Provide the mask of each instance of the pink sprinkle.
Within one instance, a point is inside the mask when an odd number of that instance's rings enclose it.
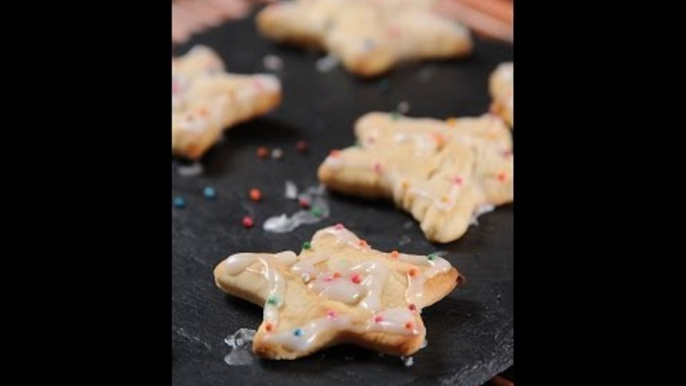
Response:
[[[458,185],[462,185],[463,183],[463,179],[460,177],[456,177],[453,181],[454,183]]]
[[[508,158],[512,156],[513,155],[512,151],[508,150],[507,151],[503,151],[502,153],[503,157]]]
[[[351,278],[352,282],[356,284],[359,284],[362,280],[360,275],[358,274],[353,274]]]
[[[336,312],[332,310],[328,310],[326,313],[327,318],[331,319],[335,319],[337,316]]]
[[[416,305],[414,304],[410,304],[409,306],[409,310],[413,312],[416,312]]]
[[[382,167],[380,163],[375,163],[373,166],[374,171],[379,172],[381,172]]]
[[[340,223],[336,224],[338,225],[335,225],[334,229],[336,230],[340,230],[344,229],[344,225]]]
[[[383,321],[383,317],[381,316],[375,316],[373,320],[374,320],[375,323],[379,323]]]
[[[333,277],[332,276],[328,276],[324,278],[323,281],[328,282],[332,281],[333,279]]]
[[[264,88],[262,80],[258,78],[257,77],[254,81],[255,88],[259,91],[262,91]]]

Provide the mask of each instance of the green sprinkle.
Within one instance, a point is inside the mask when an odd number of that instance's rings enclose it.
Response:
[[[430,261],[434,261],[436,257],[436,255],[432,253],[433,254],[429,254],[428,256],[428,260]]]
[[[394,110],[391,114],[391,116],[392,120],[396,120],[400,119],[401,115],[399,112],[395,111]]]
[[[314,216],[319,217],[323,216],[322,215],[322,211],[319,207],[315,206],[313,208],[312,206],[311,212]]]
[[[311,243],[309,241],[305,241],[302,246],[302,249],[307,250],[311,249]]]
[[[267,303],[271,305],[277,305],[278,303],[277,298],[273,295],[268,298]]]

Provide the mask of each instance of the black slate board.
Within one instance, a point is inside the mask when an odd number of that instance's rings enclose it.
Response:
[[[336,195],[330,195],[331,217],[316,225],[303,226],[288,234],[269,234],[260,229],[263,221],[271,215],[296,212],[298,204],[283,197],[285,179],[293,180],[300,188],[316,185],[316,168],[330,150],[354,144],[352,126],[357,117],[369,111],[391,111],[403,100],[412,106],[408,116],[441,118],[481,114],[488,109],[487,77],[498,63],[512,59],[512,47],[477,39],[475,55],[467,60],[410,64],[397,69],[382,80],[361,81],[337,68],[327,73],[316,72],[315,61],[321,54],[278,45],[257,36],[252,17],[205,32],[177,50],[179,55],[195,44],[206,44],[219,52],[231,72],[246,73],[265,72],[261,59],[269,52],[283,58],[286,67],[278,73],[284,88],[284,102],[276,112],[226,132],[224,141],[208,153],[202,161],[206,171],[200,176],[180,177],[175,170],[180,161],[172,159],[172,197],[180,195],[186,199],[186,209],[172,209],[172,380],[174,385],[350,385],[354,384],[403,385],[479,385],[513,364],[513,211],[509,205],[481,217],[479,226],[471,228],[461,240],[447,245],[433,245],[425,240],[416,222],[408,215],[385,202],[372,202]],[[428,346],[414,356],[414,366],[406,368],[397,357],[384,356],[356,347],[336,347],[296,361],[278,362],[260,360],[251,366],[229,367],[222,359],[230,350],[222,340],[240,327],[257,328],[262,318],[261,308],[227,296],[214,286],[212,268],[228,255],[242,251],[269,251],[296,250],[319,228],[341,222],[380,250],[400,249],[409,253],[449,252],[446,257],[467,277],[467,284],[422,313],[427,329]],[[255,155],[257,146],[281,147],[285,156],[280,160],[258,160]],[[265,200],[257,205],[247,200],[248,189],[261,188]],[[219,194],[215,201],[207,201],[201,192],[205,186],[214,186]],[[256,228],[244,230],[240,220],[248,213],[256,217]],[[310,151],[304,156],[295,151],[295,142],[301,139],[309,141]],[[411,241],[399,248],[399,241],[403,236]]]

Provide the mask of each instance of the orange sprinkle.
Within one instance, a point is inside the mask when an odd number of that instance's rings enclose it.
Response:
[[[441,202],[443,203],[447,203],[449,201],[449,197],[445,195],[441,197]]]
[[[391,252],[391,256],[394,258],[398,258],[399,252],[396,250],[395,250]]]
[[[366,241],[364,240],[360,240],[359,243],[360,246],[363,247],[367,247],[368,245]]]
[[[439,133],[434,132],[433,134],[432,132],[432,137],[439,147],[441,147],[444,145],[445,141],[445,139],[443,135]]]
[[[409,188],[409,182],[407,181],[403,181],[401,184],[402,189],[406,190],[407,189]]]
[[[496,176],[499,181],[504,182],[507,178],[507,174],[504,172],[499,172]]]
[[[449,126],[455,126],[457,122],[457,119],[453,117],[451,117],[447,119],[446,122]]]
[[[202,116],[207,116],[208,112],[206,108],[203,107],[198,110],[198,114]]]
[[[271,332],[273,330],[273,326],[272,323],[267,323],[265,326],[265,328],[267,332]]]
[[[334,272],[333,277],[335,278],[339,278],[341,277],[341,273],[339,272]]]
[[[251,189],[249,193],[250,199],[256,202],[259,202],[262,198],[262,196],[260,191],[261,190],[253,188],[255,189]]]
[[[262,147],[258,147],[256,153],[257,157],[264,159],[265,158],[269,155],[269,151],[267,147],[261,146]]]
[[[333,157],[338,157],[340,154],[340,150],[334,149],[332,151],[331,149],[330,156]]]
[[[411,268],[408,273],[409,273],[409,276],[414,277],[416,277],[418,274],[418,272],[416,268]]]
[[[406,322],[405,324],[405,328],[408,329],[412,329],[414,326],[415,325],[411,322]]]

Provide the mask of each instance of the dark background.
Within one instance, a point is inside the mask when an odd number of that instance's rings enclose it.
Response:
[[[447,245],[433,245],[425,239],[416,221],[389,202],[370,202],[337,195],[330,195],[331,217],[318,224],[303,226],[288,234],[267,234],[260,227],[269,216],[298,211],[298,205],[282,196],[287,178],[303,188],[317,184],[316,169],[331,149],[353,145],[353,122],[366,111],[391,111],[403,100],[410,104],[409,116],[442,118],[483,114],[491,103],[487,90],[488,76],[498,63],[513,59],[511,46],[477,39],[474,56],[464,60],[407,64],[374,81],[362,81],[338,68],[324,74],[317,71],[314,63],[322,54],[279,45],[257,36],[252,17],[208,31],[177,50],[180,55],[196,44],[205,44],[219,52],[231,72],[246,73],[267,72],[262,63],[264,55],[272,53],[282,58],[286,66],[276,73],[282,81],[285,101],[274,113],[225,132],[224,141],[211,150],[202,160],[205,170],[201,176],[180,177],[175,169],[183,162],[172,159],[172,197],[184,196],[187,208],[172,210],[172,379],[174,385],[247,384],[348,385],[358,382],[392,385],[438,384],[479,385],[513,364],[513,210],[509,205],[481,217],[479,226],[470,228],[462,239]],[[222,340],[240,327],[256,328],[262,320],[261,308],[227,296],[214,286],[212,270],[227,255],[242,251],[270,251],[297,250],[318,228],[341,222],[377,249],[422,253],[450,251],[445,257],[467,277],[467,285],[458,289],[441,302],[423,311],[427,331],[428,347],[414,355],[414,366],[406,368],[398,358],[384,356],[356,347],[335,347],[294,362],[259,361],[251,366],[229,367],[222,359],[231,350]],[[256,158],[257,146],[279,147],[285,152],[282,160]],[[248,199],[248,190],[257,187],[263,192],[263,202],[255,204]],[[207,186],[215,187],[219,195],[215,201],[206,201],[201,191]],[[251,214],[257,222],[253,229],[243,229],[240,219]],[[311,147],[306,154],[296,153],[295,143],[303,138]],[[411,241],[400,247],[401,236]]]

